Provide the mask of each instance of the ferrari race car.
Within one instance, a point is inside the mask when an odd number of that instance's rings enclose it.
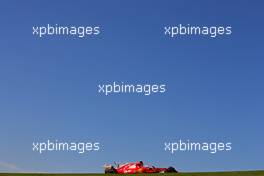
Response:
[[[144,166],[143,162],[141,160],[140,162],[136,162],[120,164],[116,164],[116,166],[110,165],[104,165],[105,173],[122,174],[129,174],[146,173],[177,173],[176,169],[172,167],[164,168],[157,168],[153,166]]]

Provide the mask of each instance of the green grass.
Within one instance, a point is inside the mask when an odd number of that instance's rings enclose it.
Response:
[[[174,175],[181,176],[264,176],[264,171],[240,171],[238,172],[208,172],[190,173],[186,173],[168,174],[138,174],[128,175],[124,174],[120,175],[114,174],[69,174],[59,174],[33,173],[23,174],[25,173],[0,173],[0,176],[146,176],[144,175],[151,176],[176,176]]]

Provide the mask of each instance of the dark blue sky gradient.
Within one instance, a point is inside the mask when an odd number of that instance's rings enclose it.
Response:
[[[220,2],[204,1],[116,1],[61,1],[27,1],[1,0],[0,5],[0,138],[0,171],[18,171],[77,172],[102,172],[102,164],[117,161],[133,161],[142,160],[163,166],[172,165],[182,171],[203,171],[263,169],[263,152],[264,144],[263,137],[264,93],[264,69],[263,34],[264,20],[263,1],[245,1],[233,2],[226,0]],[[129,83],[158,83],[167,85],[167,92],[162,95],[147,96],[126,94],[106,96],[97,93],[97,84],[123,81]],[[52,152],[41,155],[32,151],[32,141],[46,141],[47,139],[73,141],[100,141],[102,151],[80,155],[74,152]],[[39,38],[32,35],[32,26],[48,24],[94,26],[101,26],[101,33],[96,37],[79,38],[62,36]],[[213,154],[205,152],[179,152],[173,155],[163,151],[163,143],[167,141],[177,141],[177,139],[213,142],[218,141],[233,142],[232,151]],[[232,35],[216,38],[189,36],[172,39],[164,35],[164,26],[181,24],[203,26],[232,26]],[[8,167],[2,163],[12,163],[17,169]]]

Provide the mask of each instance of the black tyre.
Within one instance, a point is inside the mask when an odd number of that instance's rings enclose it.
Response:
[[[113,167],[109,168],[106,168],[105,170],[105,174],[116,174],[117,172],[115,168]]]
[[[178,171],[173,167],[168,167],[166,171],[166,173],[177,173]]]

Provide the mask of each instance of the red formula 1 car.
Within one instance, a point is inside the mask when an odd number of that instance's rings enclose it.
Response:
[[[142,161],[138,162],[129,163],[121,164],[116,164],[116,167],[112,165],[106,165],[104,166],[105,170],[105,173],[122,174],[128,174],[145,173],[173,173],[171,172],[177,173],[176,169],[172,167],[164,168],[157,168],[153,166],[152,167],[146,166],[145,167]]]

